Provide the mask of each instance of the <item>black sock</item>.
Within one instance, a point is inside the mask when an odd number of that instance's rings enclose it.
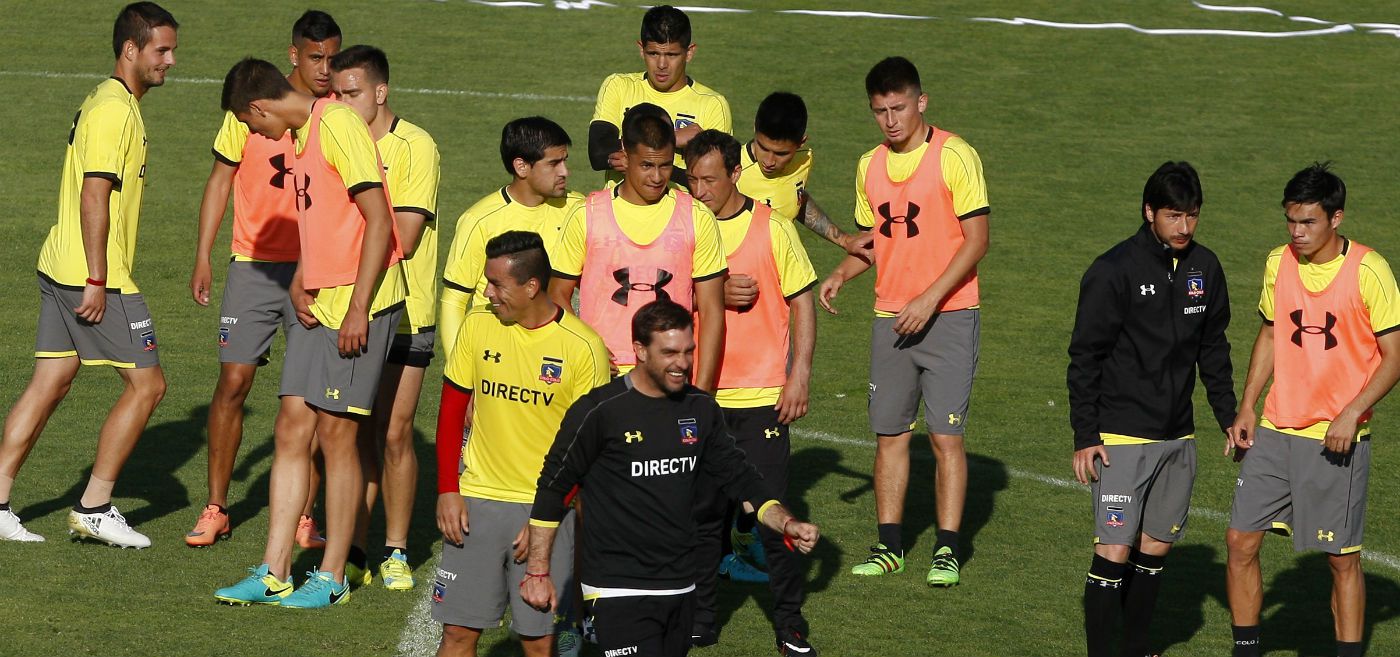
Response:
[[[941,547],[949,547],[953,554],[954,558],[957,558],[958,552],[958,532],[940,529],[936,533],[936,542],[934,548],[935,554]]]
[[[1257,657],[1261,656],[1260,645],[1260,626],[1232,626],[1232,631],[1234,643],[1232,657]]]
[[[368,565],[366,550],[352,544],[347,557],[347,562],[352,564],[362,569],[367,569]]]
[[[1084,620],[1089,657],[1112,657],[1113,637],[1118,631],[1122,584],[1127,565],[1111,561],[1095,554],[1085,582],[1084,601]]]
[[[1363,642],[1349,642],[1337,641],[1336,644],[1338,657],[1362,657],[1363,653]]]
[[[877,524],[878,541],[888,549],[902,556],[903,552],[902,547],[900,524],[896,523]]]
[[[8,501],[5,502],[1,503],[0,504],[0,511],[6,511],[10,510],[10,505]]]
[[[407,549],[403,547],[390,545],[386,543],[384,549],[384,560],[389,560],[392,556],[394,551],[399,551],[407,560],[409,556]]]
[[[1164,567],[1165,555],[1158,556],[1145,554],[1133,549],[1129,559],[1129,566],[1125,575],[1122,596],[1124,611],[1124,636],[1121,654],[1125,656],[1139,656],[1148,654],[1149,630],[1161,584],[1161,573]]]
[[[73,506],[73,510],[81,514],[88,514],[105,513],[111,509],[112,505],[110,502],[90,508],[81,506],[81,501]]]

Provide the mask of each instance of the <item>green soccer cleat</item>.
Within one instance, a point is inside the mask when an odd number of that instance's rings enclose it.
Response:
[[[412,570],[407,561],[407,557],[400,550],[396,549],[378,567],[381,580],[385,589],[405,591],[413,589],[415,583]]]
[[[960,584],[960,566],[950,547],[945,546],[938,549],[934,554],[933,561],[926,577],[926,583],[931,587],[950,587]]]
[[[905,567],[905,561],[904,556],[889,549],[882,543],[878,543],[870,548],[871,555],[862,562],[852,567],[851,571],[852,575],[867,576],[876,576],[902,573]]]

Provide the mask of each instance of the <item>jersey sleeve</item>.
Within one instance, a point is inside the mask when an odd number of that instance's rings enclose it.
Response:
[[[75,141],[84,177],[98,177],[110,179],[119,188],[127,151],[133,146],[134,116],[129,108],[117,102],[103,102],[88,110],[86,116],[79,117],[82,129],[79,141]]]
[[[485,249],[485,234],[480,221],[473,225],[466,238],[459,256],[449,268],[444,271],[444,280],[463,292],[478,294],[483,292],[480,284],[484,271]]]
[[[465,276],[460,271],[461,261],[465,252],[467,242],[479,219],[473,213],[471,208],[461,214],[455,225],[453,237],[448,249],[443,276],[444,283],[463,291]]]
[[[350,108],[340,105],[332,105],[323,112],[319,128],[321,149],[325,159],[339,174],[345,187],[353,194],[370,187],[383,186],[382,171],[377,149],[367,127],[361,118]]]
[[[712,212],[698,201],[692,201],[694,206],[693,215],[695,246],[692,258],[692,278],[697,281],[710,279],[727,271],[728,265],[719,231],[718,223]]]
[[[390,182],[390,197],[394,204],[393,211],[398,212],[414,212],[422,215],[429,221],[435,219],[440,171],[440,154],[434,141],[425,133],[407,141],[405,162],[401,163]]]
[[[732,118],[730,108],[726,98],[716,93],[712,103],[708,103],[706,116],[701,119],[701,126],[706,129],[716,129],[732,135],[733,131]]]
[[[868,153],[858,161],[856,174],[854,218],[856,226],[861,229],[873,229],[875,221],[865,189],[866,178],[872,154]]]
[[[603,121],[616,126],[620,129],[623,113],[623,81],[619,75],[613,74],[605,78],[599,90],[592,121]]]
[[[1264,321],[1273,324],[1275,307],[1274,292],[1275,285],[1277,278],[1283,249],[1288,247],[1284,246],[1275,249],[1269,255],[1266,262],[1258,310]]]
[[[794,222],[782,219],[770,219],[770,230],[774,260],[777,266],[782,293],[785,298],[790,299],[811,288],[817,281],[815,271],[805,250],[800,244],[800,239],[796,233]]]
[[[213,143],[212,150],[214,157],[220,161],[231,166],[236,166],[241,162],[249,135],[249,131],[246,125],[239,121],[232,112],[225,112],[222,123]]]
[[[979,155],[968,143],[960,138],[950,138],[944,144],[940,161],[945,182],[952,194],[955,215],[962,219],[991,213],[982,166]]]
[[[586,249],[586,204],[581,203],[571,211],[564,224],[553,250],[549,251],[552,272],[562,277],[577,279],[581,276]]]
[[[1400,295],[1394,275],[1387,261],[1378,252],[1372,251],[1363,256],[1358,280],[1363,301],[1369,313],[1373,332],[1378,335],[1400,328]]]
[[[545,457],[531,510],[530,525],[553,527],[558,525],[567,512],[566,497],[583,478],[601,452],[604,441],[599,420],[598,404],[592,398],[582,397],[568,408],[553,443]]]
[[[476,359],[469,356],[474,352],[472,348],[474,327],[480,323],[474,320],[473,313],[469,313],[461,326],[453,348],[447,355],[447,362],[444,368],[443,376],[459,388],[469,392],[473,390],[475,379],[474,370]]]

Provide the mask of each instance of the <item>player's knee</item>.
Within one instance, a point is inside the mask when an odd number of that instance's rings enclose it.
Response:
[[[962,436],[942,435],[931,436],[932,449],[938,459],[962,457],[965,455],[964,448],[964,443]]]
[[[129,382],[132,391],[147,405],[153,409],[163,400],[167,390],[167,383],[160,368],[154,368],[149,374],[132,377]]]
[[[388,426],[385,436],[385,444],[384,448],[385,460],[392,463],[398,463],[414,456],[413,447],[413,428],[411,422],[398,423],[394,422]]]
[[[455,625],[445,624],[443,628],[443,632],[437,657],[447,657],[474,654],[481,631],[470,628]]]
[[[214,395],[216,403],[236,404],[241,405],[247,397],[254,380],[254,371],[240,367],[231,367],[225,366],[221,371]]]
[[[1339,577],[1355,575],[1361,573],[1361,567],[1360,552],[1341,555],[1328,554],[1328,559],[1329,565],[1335,576]]]
[[[1227,529],[1226,540],[1229,560],[1237,562],[1252,561],[1257,558],[1260,546],[1262,532],[1246,532],[1231,528]]]
[[[1129,557],[1131,550],[1131,546],[1125,545],[1115,545],[1099,544],[1095,546],[1095,553],[1115,563],[1126,563]]]

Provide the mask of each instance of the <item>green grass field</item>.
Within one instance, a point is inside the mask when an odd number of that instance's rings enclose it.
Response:
[[[981,364],[969,424],[971,480],[964,530],[964,585],[931,591],[921,583],[933,537],[932,459],[923,445],[916,458],[905,526],[911,572],[874,582],[847,574],[873,540],[872,446],[864,411],[872,276],[848,286],[839,300],[842,315],[821,317],[811,414],[796,425],[791,490],[796,509],[821,525],[826,538],[810,560],[807,611],[814,643],[827,655],[1070,655],[1082,653],[1081,582],[1090,559],[1088,491],[1071,483],[1064,367],[1079,277],[1093,257],[1137,228],[1141,183],[1165,159],[1188,159],[1201,170],[1206,200],[1198,238],[1218,252],[1233,283],[1237,387],[1258,322],[1254,309],[1265,253],[1286,238],[1277,199],[1288,176],[1313,160],[1332,159],[1352,191],[1344,233],[1400,259],[1395,168],[1391,128],[1400,93],[1383,80],[1400,62],[1400,41],[1366,31],[1285,39],[1145,35],[1123,30],[1080,31],[967,20],[979,17],[1130,23],[1141,27],[1284,31],[1326,27],[1267,14],[1206,11],[1183,1],[863,3],[860,10],[937,15],[935,21],[817,16],[776,10],[834,8],[817,0],[721,0],[753,13],[692,13],[698,51],[690,73],[728,96],[742,138],[760,98],[777,88],[801,93],[811,109],[810,142],[819,156],[810,189],[833,217],[849,225],[855,160],[881,138],[866,109],[862,76],[882,56],[904,54],[921,67],[935,123],[966,137],[983,158],[993,209],[991,251],[981,266],[984,315]],[[335,655],[429,654],[433,628],[414,619],[428,587],[404,594],[365,588],[347,607],[312,613],[216,606],[211,591],[242,576],[261,556],[278,368],[266,368],[254,388],[233,490],[234,539],[208,550],[192,551],[181,542],[205,497],[204,414],[216,375],[216,307],[196,307],[188,292],[198,206],[219,119],[217,82],[237,59],[251,54],[283,63],[289,28],[303,4],[171,0],[164,5],[182,22],[178,66],[142,103],[151,146],[136,275],[155,317],[169,391],[118,484],[116,502],[155,545],[139,552],[64,541],[64,514],[81,490],[103,416],[119,391],[117,376],[102,368],[85,369],[21,472],[12,504],[45,545],[0,544],[0,655]],[[573,10],[491,7],[462,0],[319,3],[342,24],[346,42],[384,47],[393,63],[394,109],[433,133],[443,154],[440,205],[445,250],[457,214],[504,182],[496,150],[500,126],[513,117],[544,113],[566,126],[577,141],[572,187],[586,191],[600,183],[582,153],[594,94],[604,75],[641,68],[633,45],[642,11],[634,4]],[[0,34],[12,47],[0,66],[0,215],[3,219],[0,403],[12,404],[29,377],[36,305],[32,263],[53,220],[65,134],[82,97],[111,70],[110,23],[121,3],[77,1],[41,5],[6,1]],[[1201,398],[1200,465],[1190,532],[1170,558],[1153,643],[1173,655],[1217,655],[1229,650],[1229,616],[1224,601],[1224,533],[1236,465],[1224,457]],[[1390,473],[1398,404],[1387,400],[1378,411],[1367,542],[1369,654],[1400,654],[1400,484]],[[1333,649],[1325,560],[1272,538],[1265,545],[1265,641],[1271,655],[1322,655]],[[770,655],[765,587],[725,585],[721,598],[722,644],[699,655]],[[1394,20],[1395,8],[1382,0],[1330,3],[1276,0],[1274,9],[1350,24]],[[423,575],[437,552],[429,475],[423,478],[411,543]],[[418,417],[420,461],[430,473],[440,358],[430,372]],[[837,250],[802,232],[821,275],[836,264]],[[503,629],[488,633],[483,655],[517,654]],[[296,557],[297,575],[320,559],[314,552]]]

